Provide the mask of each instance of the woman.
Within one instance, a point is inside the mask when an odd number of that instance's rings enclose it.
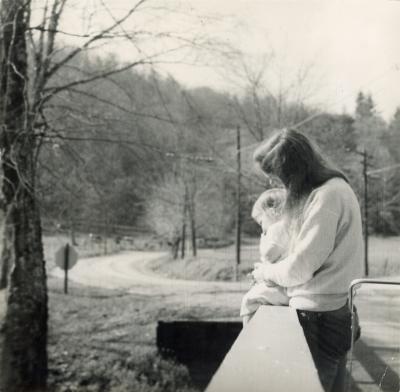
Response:
[[[286,287],[289,298],[289,305],[296,310],[320,378],[325,391],[334,392],[343,391],[345,386],[345,374],[346,354],[351,344],[351,315],[347,302],[348,288],[352,280],[362,276],[363,258],[363,246],[361,216],[359,203],[344,174],[335,168],[323,158],[307,137],[297,131],[284,129],[280,131],[258,147],[254,154],[254,160],[265,175],[279,179],[285,188],[287,196],[284,208],[284,216],[291,236],[288,256],[276,264],[256,264],[252,275],[255,280]]]

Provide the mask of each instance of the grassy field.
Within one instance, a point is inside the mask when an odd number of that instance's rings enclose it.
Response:
[[[171,260],[167,263],[164,261],[156,261],[152,263],[151,268],[160,273],[166,276],[184,279],[213,280],[232,280],[233,276],[233,268],[235,261],[235,248],[233,245],[229,247],[217,249],[200,249],[196,258],[189,256],[184,259]],[[400,237],[371,237],[369,243],[369,277],[396,276],[400,276]],[[241,263],[239,269],[241,280],[250,279],[246,276],[252,269],[254,263],[259,261],[258,244],[258,239],[246,239],[241,251]]]
[[[237,316],[237,304],[229,298],[229,292],[222,304],[217,301],[209,306],[201,306],[194,298],[183,303],[179,296],[158,294],[150,295],[130,294],[124,291],[89,288],[70,282],[70,295],[63,295],[62,280],[50,277],[48,282],[49,292],[49,383],[51,392],[178,392],[196,391],[190,382],[187,370],[182,366],[160,358],[156,349],[156,326],[158,320],[192,319],[190,320],[213,318],[217,314],[224,319]],[[231,279],[234,259],[234,247],[221,249],[201,249],[198,258],[166,263],[153,263],[152,268],[163,274],[193,279]],[[374,275],[399,275],[399,256],[400,238],[372,238],[370,242],[370,252],[371,256],[370,269]],[[247,279],[246,274],[258,259],[257,240],[248,241],[243,248],[241,271],[243,279]],[[52,268],[52,256],[57,248],[65,242],[67,237],[45,237],[45,250],[49,264],[48,268]],[[102,248],[85,247],[83,240],[78,247],[80,255],[101,254]]]
[[[88,288],[70,282],[70,295],[63,295],[60,280],[50,278],[49,283],[50,328],[48,344],[50,372],[49,377],[50,391],[55,392],[154,392],[193,391],[187,371],[184,367],[160,358],[156,352],[155,339],[156,324],[158,319],[167,317],[166,298],[140,296],[118,291]],[[168,311],[180,318],[191,310],[172,303],[168,307]]]

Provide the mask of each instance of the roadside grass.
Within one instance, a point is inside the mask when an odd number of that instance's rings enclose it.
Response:
[[[236,315],[238,306],[234,303],[230,308],[223,305],[200,306],[196,301],[182,303],[182,299],[175,295],[152,294],[148,295],[131,294],[123,290],[110,290],[85,286],[69,281],[69,295],[63,294],[63,280],[48,276],[49,309],[49,334],[48,345],[49,365],[48,392],[195,392],[196,388],[192,385],[187,368],[171,360],[164,359],[158,354],[156,344],[156,328],[158,320],[191,319],[212,318],[216,311],[222,317],[231,317]],[[59,247],[70,241],[67,235],[44,236],[44,248],[47,271],[54,268],[54,255]],[[78,239],[77,249],[81,258],[103,254],[103,244],[88,244],[84,237]],[[0,319],[4,317],[5,305],[5,290],[0,292]]]
[[[232,245],[226,248],[214,249],[199,249],[196,258],[190,255],[182,259],[179,258],[175,260],[171,258],[166,258],[152,261],[148,265],[153,271],[167,277],[172,278],[192,280],[213,281],[232,281],[234,276],[235,249]],[[242,249],[241,256],[242,261],[239,267],[239,280],[249,280],[247,274],[251,272],[254,263],[259,262],[258,249],[256,245]]]
[[[142,392],[173,392],[178,391],[183,392],[196,391],[191,385],[187,369],[181,365],[162,359],[156,352],[156,324],[158,319],[168,317],[168,313],[182,317],[192,312],[187,307],[183,309],[180,303],[158,295],[153,296],[129,294],[123,291],[91,288],[70,282],[70,295],[63,294],[61,281],[55,278],[49,278],[49,341],[48,345],[49,359],[49,391],[54,392]],[[169,301],[169,312],[165,307]]]
[[[196,257],[191,256],[190,251],[187,251],[188,256],[183,259],[172,260],[171,258],[167,260],[156,260],[148,265],[152,270],[167,277],[192,280],[225,281],[229,281],[233,279],[235,260],[235,248],[233,245],[225,248],[213,249],[199,249]],[[369,243],[369,277],[400,276],[400,237],[383,237],[371,236]],[[258,242],[258,238],[246,238],[245,245],[241,249],[241,262],[239,266],[239,280],[249,280],[247,275],[253,268],[254,263],[259,262]]]
[[[400,276],[400,236],[392,237],[383,237],[371,236],[369,240],[369,259],[370,275],[371,277],[394,276]]]

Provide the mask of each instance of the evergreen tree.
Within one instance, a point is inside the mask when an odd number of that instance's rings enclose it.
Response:
[[[361,90],[358,94],[356,101],[356,111],[355,109],[356,117],[357,119],[364,118],[370,118],[374,116],[375,114],[375,104],[370,94],[366,96]]]

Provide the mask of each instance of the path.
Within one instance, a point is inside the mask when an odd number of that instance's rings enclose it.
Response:
[[[133,293],[145,293],[149,292],[166,294],[180,292],[194,292],[198,291],[207,292],[226,291],[245,292],[249,286],[249,282],[218,282],[196,281],[173,279],[161,276],[154,273],[148,268],[148,264],[152,261],[166,256],[165,253],[157,252],[140,252],[134,251],[108,256],[81,259],[74,268],[69,271],[68,276],[74,282],[86,285],[101,287],[109,289],[126,289]],[[55,268],[49,273],[53,276],[63,278],[65,273],[59,268]]]

